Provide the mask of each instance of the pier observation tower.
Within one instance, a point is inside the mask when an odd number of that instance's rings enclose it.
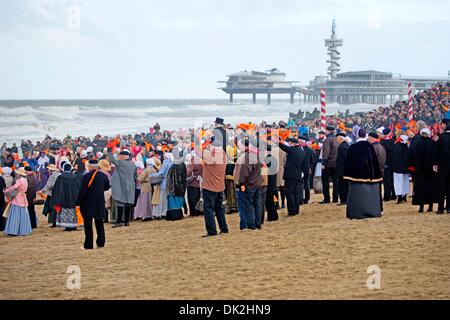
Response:
[[[341,70],[339,62],[340,58],[340,53],[337,49],[343,45],[343,40],[337,38],[336,31],[336,22],[333,18],[332,27],[332,33],[330,38],[325,40],[325,45],[328,49],[327,53],[330,57],[330,59],[326,61],[331,65],[328,68],[328,75],[333,79],[337,78],[337,73]]]

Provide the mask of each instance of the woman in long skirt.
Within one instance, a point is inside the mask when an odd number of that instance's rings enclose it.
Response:
[[[150,173],[156,173],[156,170],[154,168],[155,164],[153,158],[148,158],[146,161],[147,167],[144,171],[138,178],[138,180],[141,184],[141,191],[137,201],[137,204],[135,210],[135,218],[140,218],[144,222],[152,219],[152,207],[151,203],[152,195],[152,190],[150,182]]]
[[[26,196],[26,191],[28,187],[28,183],[26,177],[26,172],[23,168],[19,168],[16,172],[17,179],[15,184],[5,190],[6,194],[15,190],[16,190],[17,194],[13,197],[11,201],[11,205],[4,232],[9,235],[19,236],[23,236],[30,235],[32,231],[30,220],[27,207],[28,207],[28,202]]]

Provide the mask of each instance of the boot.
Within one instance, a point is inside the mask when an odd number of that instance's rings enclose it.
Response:
[[[403,202],[407,203],[407,195],[404,195],[403,198]]]
[[[421,205],[420,204],[418,212],[421,213],[425,212],[424,211],[424,207],[425,206]]]
[[[397,204],[401,204],[403,201],[403,197],[402,196],[398,196],[397,199]]]

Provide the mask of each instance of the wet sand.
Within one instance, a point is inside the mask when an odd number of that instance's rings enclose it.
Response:
[[[106,225],[106,248],[87,251],[82,249],[84,231],[68,232],[49,228],[44,217],[39,212],[40,226],[29,237],[10,237],[0,234],[0,299],[418,299],[450,299],[450,215],[418,214],[417,209],[409,204],[395,205],[394,201],[386,204],[383,218],[350,221],[345,218],[345,207],[337,207],[333,204],[319,205],[322,196],[313,195],[313,203],[303,207],[301,216],[286,218],[285,211],[278,222],[266,222],[260,231],[240,232],[238,214],[226,215],[231,233],[204,239],[204,222],[202,217],[188,218],[174,222],[162,221],[134,222],[127,228],[112,229],[110,225]],[[81,290],[70,290],[65,286],[69,276],[66,272],[69,265],[78,265],[81,269]],[[369,290],[366,285],[369,275],[366,270],[371,264],[381,267],[381,290]]]

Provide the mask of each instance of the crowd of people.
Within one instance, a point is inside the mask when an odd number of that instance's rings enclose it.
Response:
[[[319,119],[256,124],[243,123],[232,126],[219,117],[209,126],[188,130],[162,131],[158,123],[146,133],[109,137],[98,135],[92,138],[68,136],[61,140],[48,136],[40,142],[22,141],[21,145],[2,146],[0,174],[0,211],[2,215],[1,227],[7,235],[29,235],[38,224],[35,207],[36,203],[43,202],[43,213],[51,227],[62,227],[66,231],[73,231],[83,225],[85,236],[84,248],[93,249],[93,223],[97,232],[97,248],[105,245],[104,223],[111,223],[114,228],[129,226],[131,221],[178,220],[186,216],[203,216],[207,237],[228,232],[226,213],[238,212],[241,231],[261,229],[265,221],[278,221],[278,210],[286,207],[288,216],[298,215],[302,205],[307,205],[310,200],[311,189],[324,195],[321,204],[346,205],[348,218],[380,217],[383,213],[383,201],[396,200],[398,204],[406,203],[410,191],[410,179],[413,183],[412,204],[419,206],[419,212],[423,212],[425,204],[431,212],[434,204],[438,204],[437,213],[450,213],[450,128],[449,97],[450,83],[441,83],[414,96],[414,120],[407,119],[408,107],[405,100],[367,113],[328,116],[326,129],[322,127]]]

